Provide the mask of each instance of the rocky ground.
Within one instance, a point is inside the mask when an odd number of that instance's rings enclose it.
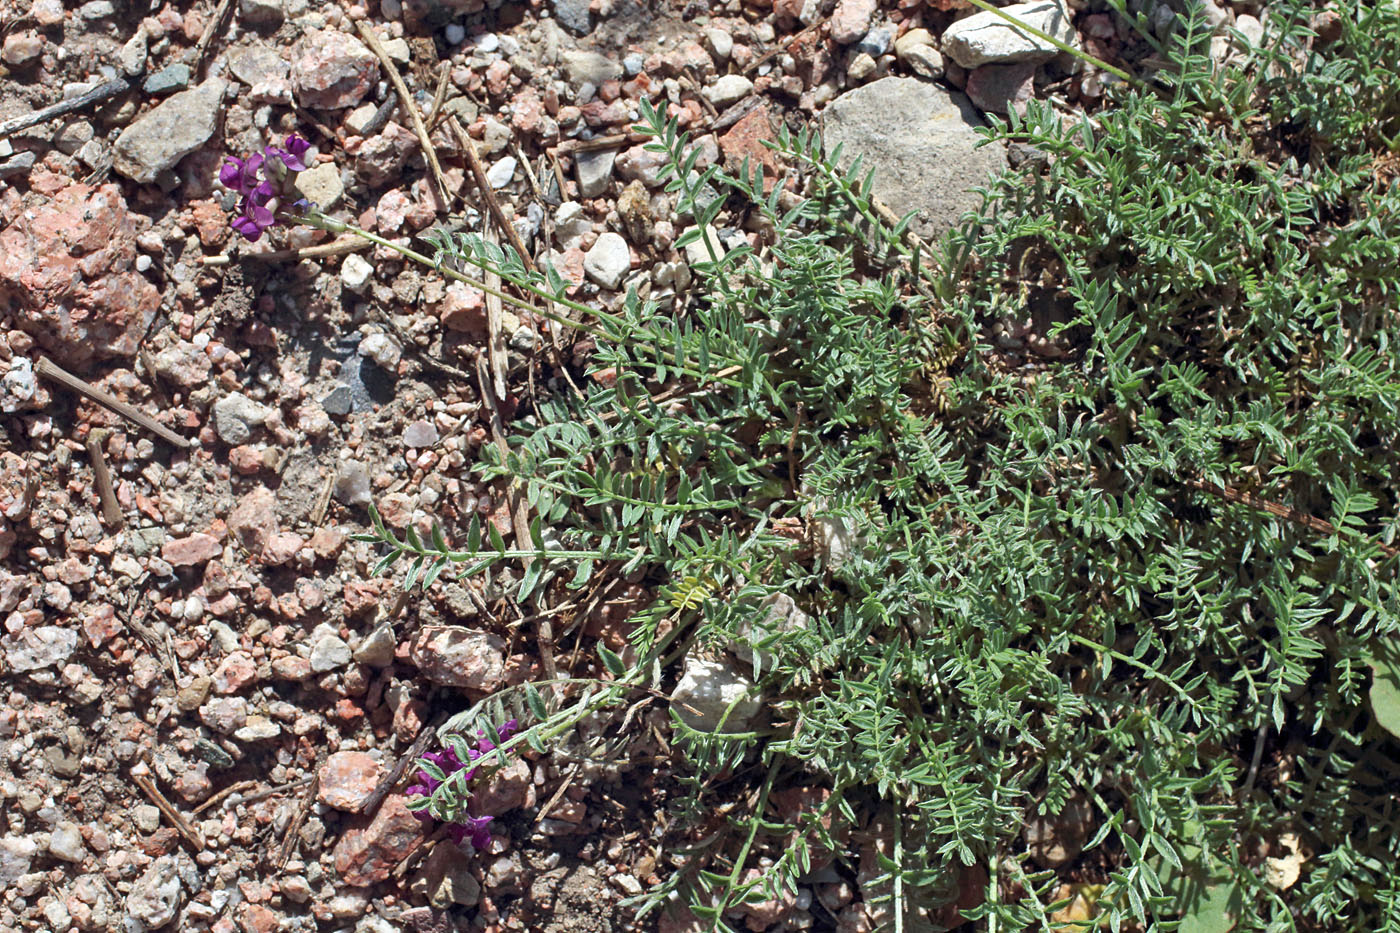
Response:
[[[665,301],[686,290],[691,257],[671,246],[684,227],[658,177],[658,159],[629,134],[641,99],[671,102],[708,163],[759,160],[776,176],[788,169],[761,142],[824,118],[828,139],[879,170],[875,193],[934,237],[978,201],[967,189],[1009,162],[1002,147],[976,148],[981,111],[1005,112],[1035,94],[1066,108],[1098,106],[1102,75],[954,0],[729,0],[721,2],[390,0],[342,6],[278,0],[133,6],[110,0],[21,2],[4,12],[0,82],[0,616],[0,930],[379,931],[652,929],[617,905],[664,875],[666,768],[645,755],[603,767],[528,755],[500,774],[482,802],[498,819],[487,851],[465,854],[415,820],[398,793],[364,804],[424,728],[503,685],[542,677],[536,626],[496,583],[438,581],[426,594],[400,598],[396,582],[372,578],[373,546],[352,541],[374,500],[391,526],[461,530],[474,511],[510,533],[503,492],[474,481],[468,469],[492,433],[475,361],[486,353],[507,419],[545,387],[560,359],[584,379],[590,347],[379,251],[287,256],[327,238],[303,227],[244,244],[227,227],[237,198],[216,181],[221,161],[302,132],[319,152],[297,186],[325,210],[397,239],[452,220],[458,230],[490,224],[454,120],[467,132],[501,208],[533,256],[553,259],[583,301],[614,308],[629,286]],[[793,901],[748,906],[736,920],[754,930],[870,929],[860,889],[876,868],[825,867]],[[629,610],[646,594],[622,586],[553,620],[559,664],[583,672],[597,638],[623,649]],[[1112,62],[1143,55],[1128,27],[1105,13],[1036,1],[1017,15]],[[43,357],[150,415],[189,443],[177,446],[42,374]],[[128,87],[19,130],[9,121],[119,79]],[[633,726],[664,754],[668,711],[653,703]],[[432,124],[426,151],[390,74],[399,74]],[[1211,9],[1220,25],[1259,30],[1255,2]],[[743,214],[723,214],[718,242],[757,241]]]

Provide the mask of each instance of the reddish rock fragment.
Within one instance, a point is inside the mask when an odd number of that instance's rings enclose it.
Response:
[[[488,692],[497,688],[503,680],[505,672],[504,641],[496,635],[456,626],[428,626],[419,630],[409,645],[409,658],[429,680],[437,683]]]
[[[374,54],[357,39],[346,33],[333,30],[312,30],[298,48],[291,70],[293,90],[299,103],[306,107],[321,109],[339,109],[357,105],[379,78],[379,63]]]
[[[282,918],[279,914],[264,906],[257,904],[247,903],[243,907],[240,923],[245,933],[275,933],[281,928]]]
[[[876,0],[841,0],[837,4],[830,20],[830,35],[836,41],[842,44],[849,44],[857,41],[869,30],[872,18],[877,8]]]
[[[745,158],[749,160],[750,172],[755,165],[761,165],[764,173],[764,192],[770,192],[780,173],[775,152],[763,144],[765,140],[777,142],[766,106],[760,106],[746,115],[719,139],[719,146],[723,154],[726,167],[734,171],[742,166]]]
[[[217,539],[207,534],[197,533],[186,537],[169,541],[163,545],[161,555],[163,559],[175,567],[195,566],[219,556],[222,552],[222,546]]]
[[[135,270],[136,236],[143,230],[142,218],[130,213],[117,185],[108,184],[95,188],[74,183],[57,192],[49,203],[24,211],[0,236],[0,306],[8,307],[15,323],[65,366],[81,366],[96,357],[131,357],[141,337],[158,308],[161,297],[153,284]]]
[[[265,546],[276,530],[275,495],[265,487],[258,487],[245,494],[238,502],[228,519],[228,528],[232,535],[247,551],[256,556],[261,554]]]
[[[214,673],[212,678],[214,691],[223,695],[236,693],[257,681],[257,667],[251,656],[243,652],[234,652],[223,659]]]
[[[335,868],[340,881],[359,888],[386,880],[395,865],[404,858],[422,841],[423,825],[407,807],[402,797],[395,795],[387,798],[372,822],[364,829],[353,829],[346,832],[333,849]]]
[[[534,789],[530,767],[526,762],[517,759],[491,776],[490,780],[478,784],[473,796],[474,812],[481,815],[499,816],[517,808],[534,806]],[[554,816],[564,819],[557,811]]]
[[[366,753],[357,751],[340,751],[329,755],[319,772],[318,799],[330,807],[355,813],[377,785],[381,775],[380,763]]]

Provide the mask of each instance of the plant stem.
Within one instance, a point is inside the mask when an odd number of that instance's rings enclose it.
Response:
[[[457,271],[440,265],[424,254],[347,222],[335,220],[314,212],[304,216],[294,215],[290,218],[332,233],[348,232],[375,244],[397,252],[404,257],[429,268],[435,269],[445,276],[480,289],[484,292],[560,325],[580,330],[596,338],[604,337],[602,332],[587,324],[564,317]],[[582,314],[589,314],[619,324],[625,323],[615,315],[582,304],[578,302],[552,295],[533,285],[512,280],[513,284],[538,297],[561,304]]]
[[[304,215],[280,215],[287,222],[299,222],[333,233],[347,232],[398,253],[408,259],[439,272],[446,277],[464,283],[556,324],[583,332],[602,342],[611,341],[606,332],[583,322],[569,318],[491,286],[482,281],[435,262],[430,257],[407,246],[394,242],[348,222],[335,220],[315,212]],[[546,291],[527,281],[508,278],[513,285],[547,302],[554,302],[578,313],[590,315],[607,322],[622,330],[631,326],[625,318]],[[637,346],[654,355],[675,370],[704,382],[717,382],[735,388],[743,387],[738,381],[716,378],[687,366],[672,353],[639,341]],[[487,268],[485,262],[465,255],[463,260],[481,268]],[[718,361],[741,366],[741,361],[720,357]]]

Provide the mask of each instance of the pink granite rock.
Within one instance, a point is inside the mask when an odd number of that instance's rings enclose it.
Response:
[[[504,641],[496,635],[456,626],[426,626],[417,633],[409,645],[409,658],[427,678],[436,683],[484,691],[495,690],[501,683],[505,675]]]
[[[830,35],[836,42],[843,44],[849,44],[857,41],[869,30],[877,5],[876,0],[841,0],[837,4],[830,20]]]
[[[395,795],[387,798],[372,822],[365,829],[351,829],[342,836],[333,851],[335,869],[340,881],[352,886],[364,887],[387,879],[391,870],[420,843],[424,826],[407,807],[402,796]]]
[[[339,751],[328,756],[319,772],[318,799],[329,806],[341,810],[355,812],[375,788],[380,778],[381,768],[379,762],[366,753],[358,751]]]
[[[59,191],[52,200],[23,211],[14,223],[0,234],[0,307],[62,365],[81,366],[96,357],[131,357],[158,307],[161,297],[153,284],[135,270],[136,237],[149,225],[146,218],[130,213],[117,185],[108,184],[95,188],[75,183]]]
[[[271,490],[260,486],[250,491],[241,498],[228,518],[227,522],[230,533],[253,556],[261,555],[268,541],[276,531],[275,498]]]
[[[183,538],[175,539],[167,542],[163,545],[161,555],[163,559],[175,567],[196,566],[222,554],[222,546],[216,538],[207,534],[197,533]]]
[[[257,665],[249,654],[240,651],[232,653],[222,660],[212,676],[213,689],[217,694],[226,695],[236,693],[257,681]]]
[[[299,103],[306,107],[320,109],[339,109],[357,105],[379,78],[379,61],[364,44],[347,33],[330,30],[312,30],[297,48],[291,71],[293,90]]]

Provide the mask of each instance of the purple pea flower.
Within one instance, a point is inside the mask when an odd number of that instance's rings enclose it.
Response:
[[[257,241],[264,231],[279,223],[276,215],[285,194],[290,194],[293,175],[307,168],[306,157],[311,147],[309,142],[294,133],[286,138],[283,148],[268,146],[244,160],[228,156],[218,175],[223,184],[241,195],[240,214],[231,221],[231,228],[250,241]],[[299,211],[304,213],[309,207],[303,200],[296,202]]]
[[[423,759],[434,764],[447,779],[460,771],[465,771],[464,780],[470,781],[476,772],[475,762],[497,747],[483,730],[478,732],[477,747],[467,749],[470,762],[462,762],[451,747],[424,755]],[[483,849],[490,841],[489,826],[494,817],[487,816],[468,816],[448,824],[447,831],[453,842],[459,845],[466,839],[477,850]],[[418,782],[405,790],[406,796],[430,796],[443,782],[424,769],[418,772]],[[512,718],[495,729],[497,741],[504,742],[518,729],[518,722]],[[427,823],[433,819],[426,809],[415,811],[415,816]]]
[[[251,193],[260,181],[259,177],[265,161],[264,155],[257,153],[244,160],[229,156],[220,171],[220,181],[226,186],[245,196]]]

